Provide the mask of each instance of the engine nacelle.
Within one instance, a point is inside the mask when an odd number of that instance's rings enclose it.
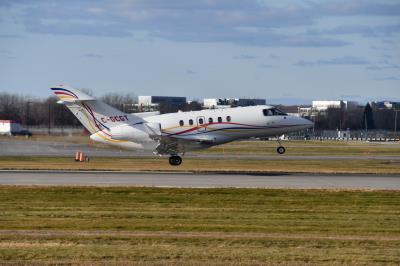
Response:
[[[108,132],[112,137],[110,138],[117,140],[126,140],[138,143],[141,143],[153,141],[153,139],[151,138],[146,126],[143,124],[139,124],[134,126],[128,125],[124,125],[118,126],[111,128]]]

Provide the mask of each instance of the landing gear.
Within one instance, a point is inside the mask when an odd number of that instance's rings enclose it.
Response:
[[[182,163],[182,159],[181,157],[177,155],[174,155],[169,157],[169,161],[170,165],[174,166],[178,166]]]
[[[280,154],[284,154],[286,150],[282,145],[278,137],[277,141],[279,144],[279,146],[277,148],[277,153]]]
[[[284,154],[285,152],[285,148],[283,146],[279,146],[278,148],[277,146],[277,153],[280,154]]]

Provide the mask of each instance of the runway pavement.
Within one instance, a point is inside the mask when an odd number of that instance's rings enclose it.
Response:
[[[388,190],[400,190],[400,176],[380,175],[339,175],[285,174],[209,174],[184,173],[136,172],[74,172],[52,171],[0,171],[0,185],[24,185],[47,186],[65,186],[69,185],[86,186],[135,186],[158,187],[212,188],[223,187],[250,188],[279,188],[302,189],[349,189]]]

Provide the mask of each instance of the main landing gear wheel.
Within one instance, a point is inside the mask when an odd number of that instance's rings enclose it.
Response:
[[[279,146],[277,149],[277,153],[280,154],[284,154],[286,150],[285,149],[283,146]]]
[[[181,157],[177,155],[172,155],[174,156],[169,157],[169,161],[170,165],[174,166],[178,166],[182,163],[182,159]]]

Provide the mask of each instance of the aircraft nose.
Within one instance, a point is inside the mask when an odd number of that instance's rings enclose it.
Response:
[[[301,118],[302,120],[303,125],[307,127],[305,128],[310,128],[314,126],[314,122],[311,121],[307,119],[303,118]]]

